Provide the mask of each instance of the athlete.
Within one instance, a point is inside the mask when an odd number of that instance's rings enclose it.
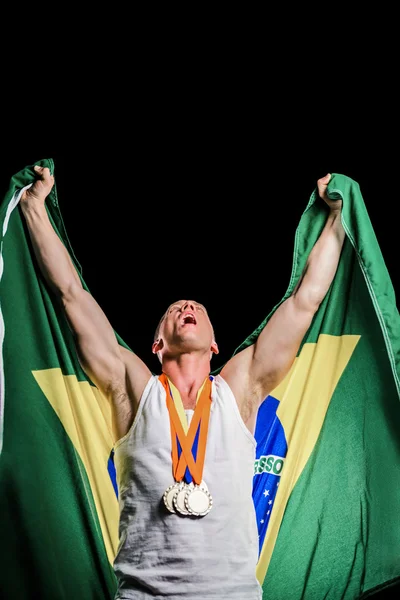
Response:
[[[156,376],[136,354],[119,345],[112,327],[98,303],[84,288],[66,249],[55,232],[47,215],[45,201],[55,182],[48,168],[35,166],[37,180],[21,197],[21,206],[40,268],[49,285],[59,297],[75,336],[77,352],[83,368],[91,380],[109,400],[113,408],[114,429],[118,438],[114,448],[120,508],[119,547],[113,564],[118,584],[115,599],[126,600],[165,599],[172,600],[261,600],[262,590],[256,576],[258,553],[258,534],[252,493],[255,453],[254,429],[260,404],[288,373],[306,333],[335,276],[345,236],[341,221],[342,202],[329,200],[327,190],[330,174],[317,181],[318,193],[327,206],[326,224],[308,258],[305,269],[292,294],[279,306],[254,343],[232,357],[217,376],[211,376],[210,362],[218,347],[206,308],[195,300],[180,299],[168,307],[157,328],[152,349],[161,362],[160,374]]]

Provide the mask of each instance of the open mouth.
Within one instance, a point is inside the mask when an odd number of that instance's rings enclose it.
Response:
[[[193,313],[185,313],[182,320],[182,325],[194,324],[195,326],[197,323],[195,317]]]

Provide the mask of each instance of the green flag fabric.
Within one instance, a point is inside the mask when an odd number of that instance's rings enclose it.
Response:
[[[263,586],[265,600],[331,600],[364,598],[396,582],[400,575],[400,415],[399,392],[400,320],[393,287],[357,182],[340,174],[333,174],[328,187],[330,199],[343,199],[342,220],[346,237],[336,276],[303,341],[294,365],[284,381],[265,400],[259,411],[256,428],[257,450],[253,490],[259,533],[258,579]],[[291,294],[304,268],[307,258],[323,227],[328,210],[315,189],[296,229],[293,267],[289,287],[282,301]],[[261,325],[236,351],[253,343],[280,302]]]
[[[259,411],[255,435],[258,443],[254,474],[253,496],[259,531],[259,559],[256,573],[263,586],[264,600],[353,600],[365,598],[400,578],[400,432],[399,375],[400,321],[393,288],[357,182],[334,173],[329,185],[329,196],[343,199],[342,221],[347,234],[337,274],[305,337],[297,357],[286,379],[268,396]],[[116,587],[112,564],[118,544],[118,494],[112,457],[115,438],[111,423],[111,407],[80,367],[72,334],[59,302],[47,287],[36,263],[25,222],[18,205],[22,190],[35,181],[33,164],[15,175],[0,207],[0,370],[0,533],[1,545],[0,598],[19,600],[112,600]],[[283,301],[294,289],[308,256],[323,227],[328,209],[314,190],[296,231],[292,277]],[[70,254],[80,276],[82,272],[64,229],[55,185],[45,204],[52,224]],[[276,307],[235,352],[254,342]],[[55,172],[52,159],[37,162]],[[116,332],[120,345],[127,346]]]
[[[84,374],[78,361],[72,335],[60,305],[49,291],[35,261],[25,221],[17,205],[23,189],[35,180],[33,165],[14,175],[0,210],[1,238],[1,264],[0,295],[2,344],[1,348],[0,431],[0,531],[1,547],[0,598],[22,600],[84,600],[112,598],[117,586],[111,564],[117,544],[118,504],[110,461],[114,440],[112,432],[110,406]],[[73,257],[58,207],[57,193],[55,185],[46,202],[50,219]],[[54,170],[53,160],[44,160],[37,163]],[[80,267],[74,257],[78,272]]]

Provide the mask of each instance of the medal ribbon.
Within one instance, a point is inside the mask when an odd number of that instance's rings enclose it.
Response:
[[[173,474],[176,481],[182,481],[187,467],[196,484],[201,484],[204,465],[211,401],[211,379],[207,378],[198,401],[186,436],[176,408],[173,399],[169,385],[167,376],[163,373],[158,377],[166,391],[166,400],[170,418],[172,451]],[[200,424],[200,429],[198,440],[197,456],[195,460],[193,456],[192,448]],[[177,440],[179,441],[181,452],[179,457]]]

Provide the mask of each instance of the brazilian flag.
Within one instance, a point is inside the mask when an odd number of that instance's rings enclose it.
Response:
[[[342,221],[347,234],[336,276],[303,341],[297,357],[285,380],[268,396],[259,411],[256,429],[257,448],[253,492],[259,535],[259,559],[256,573],[263,587],[265,600],[358,600],[394,583],[400,576],[400,431],[399,378],[400,323],[393,288],[357,183],[341,174],[333,174],[329,186],[329,196],[343,199]],[[112,458],[115,436],[112,429],[110,404],[83,372],[78,361],[73,336],[57,298],[49,290],[37,266],[25,222],[18,205],[22,190],[35,180],[33,164],[14,176],[0,208],[0,529],[1,550],[0,598],[19,600],[112,600],[116,587],[112,566],[118,543],[118,495]],[[284,300],[294,289],[308,256],[326,221],[327,207],[314,190],[296,229],[292,275]],[[67,248],[80,276],[82,270],[73,252],[63,224],[55,186],[45,203],[51,222]],[[276,307],[235,352],[254,342]],[[52,159],[37,162],[55,172]],[[116,332],[120,345],[127,346]]]
[[[12,177],[9,189],[0,208],[0,333],[1,337],[0,424],[0,535],[1,544],[0,598],[20,600],[100,600],[113,598],[116,586],[112,565],[118,542],[118,504],[112,458],[114,439],[111,423],[111,406],[88,379],[80,367],[72,334],[60,304],[46,285],[36,263],[25,222],[18,205],[23,189],[36,179],[32,165]],[[56,185],[46,201],[49,217],[56,231],[67,247],[79,273],[80,267],[69,244],[59,209]],[[49,167],[54,174],[53,160],[43,160],[36,164]]]
[[[256,427],[257,453],[254,474],[253,497],[256,509],[259,538],[258,578],[263,587],[265,600],[332,600],[365,598],[394,583],[400,578],[400,320],[393,287],[357,182],[340,174],[333,174],[328,187],[330,199],[343,199],[342,220],[346,237],[336,276],[306,335],[293,365],[285,380],[266,398],[259,411]],[[314,190],[296,231],[292,272],[287,292],[281,302],[291,294],[305,266],[307,258],[324,225],[328,208]],[[258,328],[236,351],[253,343],[279,304]]]

